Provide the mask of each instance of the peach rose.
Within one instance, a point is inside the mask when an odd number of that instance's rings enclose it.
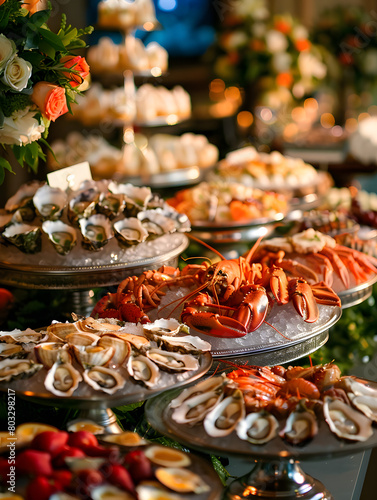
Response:
[[[22,8],[23,8],[29,11],[30,15],[32,15],[36,12],[45,8],[46,8],[46,1],[44,0],[26,0],[28,1],[22,4]]]
[[[70,79],[70,83],[71,87],[76,87],[80,85],[89,74],[89,66],[86,61],[84,57],[78,56],[66,56],[62,58],[61,57],[60,61],[67,69],[71,69],[76,72],[62,72],[66,77]]]
[[[4,0],[0,0],[0,6],[6,1]]]
[[[41,112],[48,120],[55,121],[60,116],[67,112],[68,110],[65,93],[65,89],[57,85],[42,81],[33,86],[33,92],[30,99],[37,105]]]

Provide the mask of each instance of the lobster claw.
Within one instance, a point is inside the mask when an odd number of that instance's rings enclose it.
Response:
[[[239,322],[229,317],[220,315],[212,312],[184,310],[181,315],[181,321],[185,323],[190,327],[194,328],[208,335],[218,337],[229,338],[244,337],[247,333],[246,328]]]
[[[265,319],[268,309],[269,302],[266,290],[263,286],[257,285],[247,285],[240,288],[245,297],[233,314],[232,319],[237,321],[244,325],[248,332],[252,332],[259,328]]]
[[[294,278],[289,281],[288,286],[289,294],[292,300],[294,306],[297,312],[301,315],[305,322],[312,323],[318,319],[319,315],[319,310],[314,296],[311,287],[305,279],[299,278]]]
[[[311,285],[312,292],[314,296],[317,303],[327,305],[341,307],[341,300],[337,294],[323,281]]]
[[[286,275],[284,271],[281,267],[274,267],[271,273],[270,280],[270,288],[278,304],[287,304],[289,301],[288,285],[288,281]]]

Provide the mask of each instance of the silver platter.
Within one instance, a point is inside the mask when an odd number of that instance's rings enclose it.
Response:
[[[204,178],[205,169],[197,166],[192,166],[186,168],[178,169],[168,172],[164,172],[147,176],[138,176],[136,177],[132,176],[128,177],[122,176],[119,182],[129,182],[137,186],[143,186],[147,185],[153,189],[160,188],[165,188],[193,185],[198,183]]]
[[[186,235],[181,234],[181,239],[178,245],[169,251],[162,254],[128,263],[118,263],[104,265],[82,266],[55,266],[12,264],[8,262],[0,262],[0,283],[6,286],[12,286],[24,288],[41,289],[64,289],[71,290],[88,289],[94,287],[104,287],[118,284],[125,278],[132,275],[137,275],[148,269],[156,269],[162,265],[169,265],[177,267],[178,257],[188,246],[188,239]],[[25,253],[25,261],[27,261],[27,256]]]
[[[172,390],[164,393],[157,397],[147,401],[145,410],[147,421],[159,432],[174,438],[181,443],[192,448],[225,456],[252,457],[260,459],[275,459],[286,460],[290,458],[297,459],[310,459],[324,457],[330,457],[357,453],[369,448],[377,447],[377,431],[375,427],[372,437],[364,442],[348,442],[339,439],[332,433],[324,420],[319,421],[319,432],[311,441],[301,447],[290,445],[278,437],[263,445],[259,446],[240,439],[235,432],[220,439],[209,436],[204,430],[203,426],[199,424],[193,427],[178,424],[171,419],[172,411],[169,406],[172,399],[178,395],[180,391]],[[373,382],[367,382],[372,386],[377,388],[377,384]],[[284,422],[280,422],[281,429]]]
[[[341,305],[342,309],[344,309],[360,304],[371,296],[373,291],[373,286],[377,281],[377,274],[369,280],[361,284],[350,289],[338,292],[337,293],[341,300]]]
[[[101,391],[96,391],[84,382],[80,383],[73,396],[66,398],[56,396],[46,390],[43,383],[47,373],[47,371],[43,368],[35,375],[27,379],[17,380],[9,382],[0,382],[0,392],[6,392],[10,389],[15,391],[16,395],[37,403],[52,406],[73,408],[76,409],[96,409],[96,410],[115,407],[145,400],[156,395],[165,390],[180,387],[196,380],[208,372],[212,363],[212,356],[207,352],[198,356],[199,364],[199,368],[194,371],[188,371],[180,374],[174,373],[161,372],[158,387],[151,389],[145,387],[135,382],[128,374],[125,368],[122,367],[117,370],[126,380],[125,386],[113,395],[109,395]]]

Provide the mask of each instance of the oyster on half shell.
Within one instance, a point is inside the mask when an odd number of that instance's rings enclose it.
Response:
[[[242,391],[237,388],[232,394],[224,399],[211,410],[206,416],[203,422],[204,428],[208,435],[215,437],[221,437],[229,435],[236,427],[239,421],[245,417],[245,406]]]
[[[146,352],[146,356],[160,367],[160,369],[171,372],[193,371],[199,369],[199,362],[193,355],[189,354],[181,354],[177,352],[168,352],[161,349],[153,348]]]
[[[77,237],[75,229],[59,220],[55,221],[48,220],[42,223],[42,229],[47,235],[50,241],[57,252],[61,255],[66,255],[73,249],[77,242]]]
[[[63,210],[67,204],[67,196],[65,192],[59,188],[54,188],[46,184],[37,190],[33,197],[33,203],[36,209],[37,213],[41,218],[43,220],[53,220],[58,219],[61,215]]]
[[[42,243],[41,238],[42,233],[41,228],[37,226],[33,226],[22,223],[15,223],[6,227],[5,231],[2,234],[3,237],[18,248],[23,252],[33,254],[41,251],[41,247]]]
[[[298,403],[295,409],[291,412],[286,421],[285,427],[280,431],[279,435],[285,440],[294,445],[302,444],[311,439],[318,433],[318,428],[317,419],[314,412],[306,408],[304,399],[301,399]]]
[[[119,390],[123,387],[125,383],[125,379],[116,371],[112,369],[101,366],[96,366],[85,370],[83,374],[84,379],[89,386],[98,391],[102,391],[108,394],[113,394]]]
[[[173,220],[162,214],[157,212],[157,208],[153,210],[149,210],[141,211],[137,214],[137,217],[148,232],[150,238],[154,238],[160,236],[164,234],[172,233],[176,231],[176,226]]]
[[[253,444],[263,444],[271,440],[278,435],[279,424],[276,418],[271,414],[264,410],[260,411],[261,412],[250,413],[243,419],[239,422],[236,429],[238,437],[243,440],[246,440]]]
[[[147,357],[143,355],[132,355],[128,360],[127,364],[127,368],[128,372],[133,379],[142,383],[147,387],[152,388],[156,386],[158,381],[160,377],[160,371],[157,365],[151,360]]]
[[[88,250],[97,251],[107,244],[107,242],[114,236],[111,224],[108,218],[101,214],[95,214],[86,219],[82,218],[79,221],[80,228],[82,236],[82,246]]]
[[[16,379],[29,377],[33,375],[43,367],[43,365],[35,363],[31,360],[27,359],[8,359],[8,358],[0,362],[0,382],[7,381],[16,380]]]
[[[324,399],[323,411],[324,417],[331,431],[341,438],[356,441],[365,441],[373,434],[372,421],[363,414],[338,399],[334,399],[326,395]]]
[[[63,343],[57,342],[45,342],[39,344],[34,347],[34,352],[36,357],[39,362],[43,364],[45,368],[51,368],[58,359],[65,363],[71,363],[71,357],[68,350],[68,345]]]
[[[113,225],[115,237],[116,237],[121,246],[127,247],[144,242],[148,236],[148,232],[142,224],[138,219],[134,217],[130,217],[116,222]]]
[[[77,193],[75,193],[73,198],[69,200],[68,209],[68,218],[71,224],[75,225],[82,218],[87,218],[95,213],[96,205],[100,195],[96,188],[91,187],[91,188],[81,190]]]
[[[57,396],[64,397],[70,397],[78,387],[79,383],[83,380],[81,374],[73,367],[71,363],[64,362],[60,359],[58,359],[49,370],[44,382],[45,388],[50,392]]]
[[[189,333],[189,327],[181,323],[177,320],[173,318],[168,319],[159,319],[151,323],[147,323],[143,325],[143,330],[145,335],[152,340],[157,341],[162,335],[169,336],[174,336],[180,333]]]

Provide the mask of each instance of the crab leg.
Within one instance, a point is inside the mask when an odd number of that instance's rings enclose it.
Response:
[[[337,306],[340,307],[341,305],[341,300],[339,297],[325,282],[322,281],[310,286],[314,297],[317,303],[325,305]]]
[[[338,274],[346,289],[349,289],[350,285],[350,281],[349,272],[346,266],[337,254],[337,251],[328,247],[324,247],[320,253],[324,254],[325,256],[329,258],[337,274]]]

